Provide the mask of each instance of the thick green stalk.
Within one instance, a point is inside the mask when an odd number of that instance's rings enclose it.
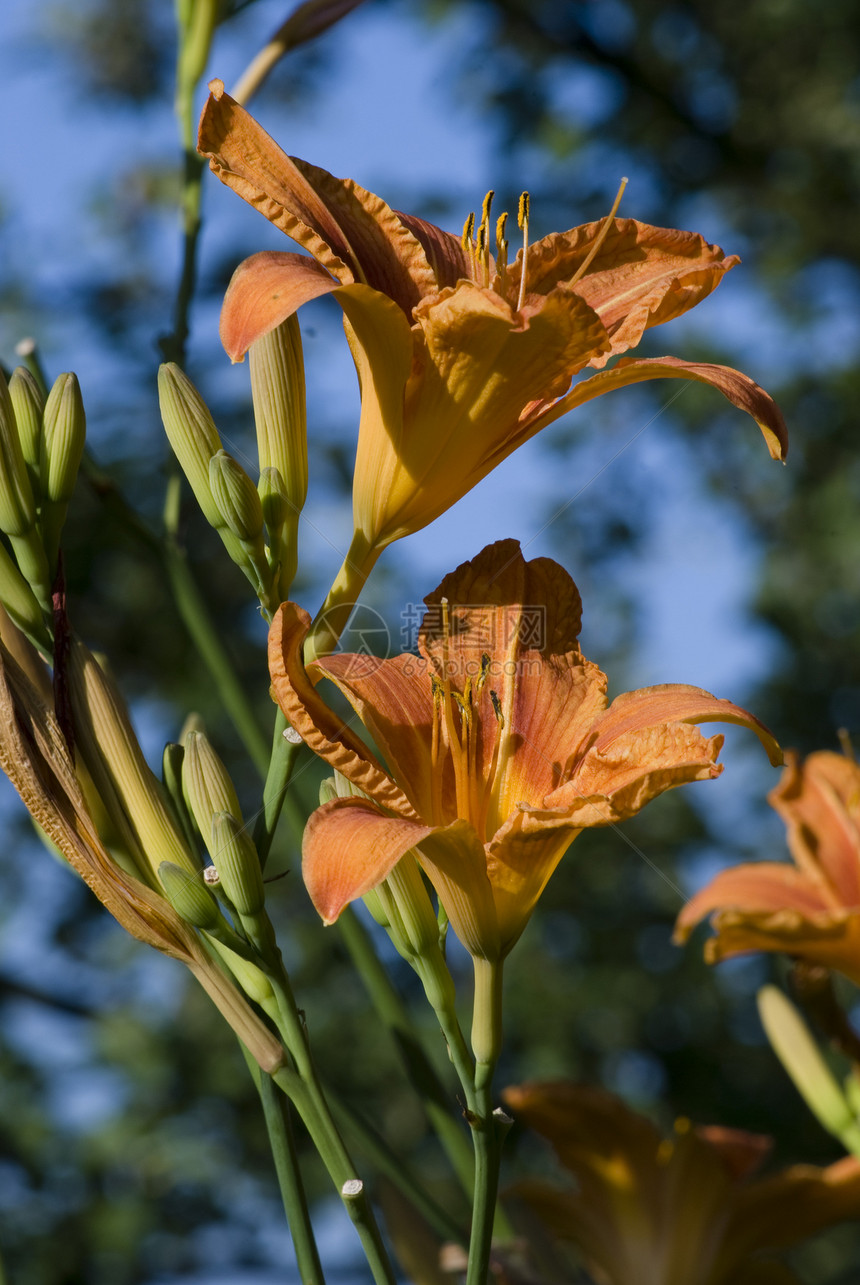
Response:
[[[492,1081],[502,1042],[502,962],[474,958],[475,991],[472,1032],[472,1047],[475,1055],[474,1096],[470,1104],[470,1118],[475,1156],[475,1186],[470,1246],[466,1285],[487,1285],[494,1227],[504,1235],[496,1210],[502,1142],[510,1122],[502,1112],[494,1113],[492,1102]]]
[[[279,1071],[272,1077],[289,1096],[301,1116],[357,1231],[376,1285],[395,1285],[393,1270],[362,1181],[358,1176],[329,1109],[312,1061],[305,1028],[298,1011],[286,972],[282,969],[270,972],[269,977],[278,1003],[280,1032],[295,1064],[295,1071],[288,1074]]]
[[[370,997],[377,1014],[395,1039],[408,1076],[420,1097],[431,1125],[446,1153],[466,1194],[471,1198],[473,1190],[473,1160],[467,1136],[451,1113],[452,1097],[441,1081],[415,1033],[407,1011],[388,974],[380,962],[369,934],[351,908],[347,907],[337,921],[344,943]],[[472,1082],[471,1064],[463,1038],[460,1032],[458,1055],[465,1055],[468,1084]],[[450,1032],[443,1031],[450,1045],[456,1037],[453,1027],[459,1029],[454,1016]]]
[[[363,588],[382,550],[378,547],[369,543],[361,531],[355,531],[349,550],[325,600],[312,625],[304,646],[304,659],[307,666],[317,657],[329,654],[335,649]]]
[[[417,1178],[404,1164],[402,1157],[395,1153],[378,1131],[346,1103],[329,1090],[327,1094],[347,1133],[372,1164],[375,1172],[387,1178],[422,1217],[442,1240],[466,1244],[466,1226],[455,1219],[427,1193]],[[469,1178],[471,1182],[471,1157]]]
[[[253,837],[262,868],[266,864],[280,815],[286,801],[289,808],[289,819],[296,839],[299,843],[306,819],[288,793],[288,786],[297,755],[301,747],[300,743],[287,741],[283,735],[289,725],[282,711],[278,709],[275,717],[271,752],[263,790],[262,804],[255,823]]]
[[[248,1066],[261,1100],[273,1160],[302,1285],[323,1285],[324,1277],[314,1234],[298,1161],[289,1113],[289,1107],[282,1094],[278,1093],[270,1076],[262,1072],[256,1063],[243,1048]]]

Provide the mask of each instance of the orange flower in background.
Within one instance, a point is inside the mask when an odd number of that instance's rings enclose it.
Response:
[[[551,235],[526,248],[509,264],[504,217],[496,224],[496,256],[490,255],[490,193],[474,240],[468,224],[462,240],[414,216],[398,212],[355,183],[288,156],[215,80],[200,123],[199,149],[217,176],[314,257],[270,251],[252,256],[237,268],[225,300],[220,333],[230,358],[240,360],[251,344],[311,299],[331,291],[340,303],[359,378],[362,403],[354,482],[355,564],[376,556],[386,544],[433,521],[527,439],[568,410],[614,388],[654,378],[682,378],[711,384],[758,421],[773,457],[782,458],[788,448],[784,423],[774,401],[748,377],[727,367],[662,358],[624,361],[568,391],[572,377],[636,346],[646,329],[682,315],[708,295],[737,260],[694,234],[613,218]],[[521,212],[527,233],[527,199]]]
[[[708,962],[751,951],[779,951],[840,971],[860,986],[860,766],[842,755],[822,750],[801,761],[796,755],[788,755],[786,769],[779,784],[767,798],[786,823],[788,844],[795,866],[784,862],[746,863],[721,872],[686,904],[677,921],[676,940],[685,942],[696,924],[712,912],[716,935],[707,941],[705,951]]]
[[[760,1253],[784,1249],[836,1223],[860,1216],[860,1161],[850,1156],[825,1168],[799,1164],[763,1178],[756,1175],[770,1148],[770,1139],[719,1126],[695,1127],[681,1119],[670,1138],[664,1138],[651,1122],[602,1090],[559,1081],[509,1087],[501,1096],[517,1117],[549,1141],[562,1164],[577,1182],[575,1191],[537,1178],[521,1181],[507,1192],[524,1203],[550,1238],[577,1246],[600,1281],[608,1285],[784,1285],[793,1285],[795,1276]]]
[[[365,655],[334,654],[304,667],[301,653],[311,619],[292,602],[282,605],[270,632],[270,665],[274,694],[290,723],[312,749],[368,796],[336,798],[311,815],[304,837],[303,872],[313,902],[326,923],[334,921],[346,905],[383,881],[404,854],[414,847],[458,936],[475,958],[499,959],[515,944],[556,865],[582,829],[616,823],[634,815],[651,799],[678,784],[717,777],[722,736],[705,738],[692,724],[716,721],[740,724],[756,732],[775,764],[782,760],[769,731],[745,710],[692,686],[662,685],[620,695],[607,707],[607,678],[579,650],[581,598],[566,570],[547,558],[526,562],[515,540],[498,542],[448,576],[429,598],[419,637],[419,655],[403,654],[384,660]],[[312,685],[326,676],[344,693],[385,758],[386,767],[323,701]]]

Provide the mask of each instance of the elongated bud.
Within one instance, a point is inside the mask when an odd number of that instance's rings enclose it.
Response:
[[[191,732],[186,736],[184,747],[185,751],[182,767],[182,788],[186,802],[204,842],[208,844],[211,840],[212,820],[216,813],[229,813],[239,825],[243,824],[241,812],[235,789],[225,767],[206,736],[200,732]]]
[[[56,379],[45,404],[41,445],[40,479],[42,500],[40,525],[46,553],[52,573],[56,567],[61,535],[69,501],[74,491],[86,437],[86,419],[78,381],[74,373],[63,373]]]
[[[278,536],[287,522],[290,511],[286,496],[286,487],[279,470],[274,467],[266,467],[261,472],[258,490],[261,502],[264,520],[270,536]]]
[[[42,422],[45,400],[37,380],[26,367],[18,366],[13,372],[9,382],[9,391],[18,431],[18,435],[34,495],[39,496],[41,488],[39,474],[41,459]]]
[[[301,335],[297,317],[294,315],[252,344],[249,351],[249,367],[261,473],[269,467],[278,469],[285,487],[285,498],[297,516],[306,501],[308,481],[305,383]]]
[[[209,479],[209,461],[221,448],[221,441],[208,408],[194,386],[176,363],[166,363],[160,367],[158,378],[159,402],[163,424],[173,450],[207,521],[217,529],[225,524],[212,495]]]
[[[262,540],[263,520],[263,510],[259,494],[251,479],[234,458],[225,451],[220,450],[209,460],[209,483],[213,498],[224,524],[241,541],[259,548],[259,555],[263,554]]]
[[[255,917],[263,910],[265,899],[263,880],[258,854],[251,838],[234,816],[227,812],[217,812],[212,816],[210,854],[220,877],[220,882],[225,895],[241,916]]]
[[[184,749],[182,745],[174,742],[170,742],[165,745],[162,756],[162,782],[173,806],[174,813],[190,851],[196,852],[198,847],[198,839],[182,789],[182,765],[184,757]]]
[[[860,1157],[860,1124],[845,1094],[825,1061],[798,1010],[778,988],[768,985],[758,992],[758,1008],[764,1029],[775,1052],[810,1109],[825,1129],[843,1142],[847,1149]]]
[[[0,529],[8,535],[24,536],[34,529],[36,517],[36,508],[25,462],[9,389],[4,376],[0,371]]]
[[[119,692],[88,649],[78,639],[73,639],[68,662],[68,677],[76,742],[114,825],[128,851],[133,854],[145,879],[154,887],[160,888],[156,872],[163,861],[169,861],[194,874],[197,868],[193,855],[187,847],[162,787],[147,765]]]
[[[4,547],[0,544],[0,601],[14,622],[23,632],[31,642],[44,652],[50,653],[52,644],[45,622],[43,611],[33,591]]]
[[[190,94],[204,73],[209,56],[213,35],[217,24],[219,9],[218,0],[182,0],[177,6],[177,16],[182,29],[177,70],[177,83],[181,91]]]
[[[74,373],[64,373],[57,378],[48,396],[44,410],[41,455],[41,476],[43,496],[48,500],[67,503],[72,497],[85,442],[86,418],[78,380]]]
[[[224,920],[215,898],[206,887],[199,874],[192,875],[185,869],[173,863],[165,861],[158,867],[158,876],[166,897],[177,913],[184,921],[201,930],[211,931],[218,928]]]

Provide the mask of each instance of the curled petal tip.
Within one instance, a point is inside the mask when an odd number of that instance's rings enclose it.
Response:
[[[215,78],[208,83],[208,88],[213,97],[217,101],[219,101],[223,95],[225,90],[224,82],[219,78]]]

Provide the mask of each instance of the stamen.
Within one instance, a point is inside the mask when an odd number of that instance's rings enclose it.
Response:
[[[623,194],[629,180],[625,176],[621,182],[612,207],[609,213],[605,218],[595,242],[586,258],[571,280],[567,285],[572,286],[582,277],[593,260],[604,240],[620,204]]]
[[[498,218],[495,231],[496,251],[496,270],[499,276],[502,289],[503,291],[506,276],[508,253],[508,245],[505,235],[506,224],[508,217],[507,212],[503,212]]]
[[[489,287],[490,232],[489,223],[491,207],[495,192],[491,189],[487,193],[483,201],[481,223],[478,235],[478,250],[477,257],[483,268],[483,284],[485,288]]]
[[[441,820],[442,783],[444,764],[440,754],[441,716],[441,707],[444,700],[444,691],[441,683],[435,675],[431,675],[431,689],[433,705],[433,717],[431,735],[431,803],[434,817]]]
[[[476,240],[475,265],[476,265],[475,276],[477,280],[478,267],[481,269],[483,280],[483,286],[487,287],[489,274],[488,267],[488,232],[486,223],[482,223],[478,229]]]
[[[521,275],[517,307],[518,312],[522,309],[525,297],[528,242],[528,231],[530,207],[530,200],[529,193],[524,191],[520,197],[518,212],[518,226],[523,232],[523,254],[521,268]]]
[[[450,678],[449,642],[450,632],[449,602],[447,598],[441,598],[440,603],[442,611],[442,647],[443,673],[442,680],[445,727],[455,775],[455,792],[458,816],[464,817],[468,815],[465,810],[468,805],[468,774],[467,765],[464,758],[461,738],[455,727],[453,715],[453,704],[455,699],[460,703],[462,698],[452,690]]]
[[[843,755],[852,762],[856,762],[856,756],[849,731],[845,728],[838,728],[837,735]]]
[[[494,794],[494,787],[505,720],[500,699],[496,691],[491,689],[490,697],[496,721],[496,732],[491,760],[483,792],[483,796],[476,828],[479,836],[486,837],[486,826],[489,810]]]
[[[482,691],[490,670],[492,663],[491,656],[487,653],[482,653],[481,660],[481,670],[475,684],[475,691],[477,697]]]
[[[475,247],[473,239],[475,220],[474,212],[470,212],[464,224],[461,240],[462,247],[469,256],[471,268],[471,275],[474,280],[476,275],[475,258]]]

